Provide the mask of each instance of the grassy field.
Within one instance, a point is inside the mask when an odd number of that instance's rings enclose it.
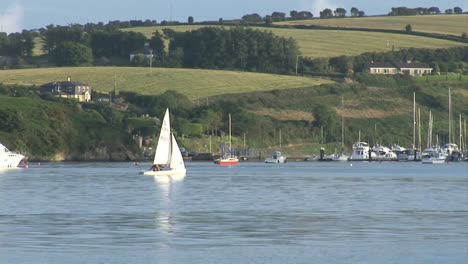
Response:
[[[114,89],[114,78],[117,91],[133,91],[141,94],[152,95],[160,94],[168,90],[174,90],[185,95],[192,100],[210,96],[257,91],[264,91],[280,89],[309,87],[322,84],[332,83],[332,81],[324,79],[279,75],[215,70],[178,69],[156,68],[149,68],[127,67],[85,67],[65,68],[48,68],[13,70],[6,70],[0,71],[0,83],[9,84],[34,85],[41,85],[49,82],[66,80],[68,75],[73,80],[89,83],[96,91],[107,92]]]
[[[396,30],[405,30],[406,24],[411,24],[413,31],[435,33],[459,36],[464,32],[468,34],[468,14],[462,14],[458,15],[435,15],[413,16],[385,16],[373,17],[351,18],[318,19],[295,21],[288,21],[276,23],[280,25],[312,25],[355,28],[389,29]]]
[[[358,55],[367,52],[382,52],[402,49],[411,47],[418,48],[426,48],[430,49],[443,48],[458,46],[468,46],[467,44],[451,41],[432,38],[400,34],[373,32],[325,30],[290,29],[274,28],[255,28],[261,30],[270,30],[276,35],[289,38],[292,37],[297,41],[303,56],[315,58],[320,57],[332,57],[344,55]],[[156,27],[142,27],[127,29],[145,34],[147,37],[151,37],[153,32],[157,30],[162,30],[163,26]],[[172,30],[181,31],[194,30],[201,27],[192,25],[193,26],[169,26]]]

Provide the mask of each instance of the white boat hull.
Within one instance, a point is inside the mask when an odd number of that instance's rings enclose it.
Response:
[[[334,155],[332,158],[333,161],[338,161],[343,162],[348,161],[349,157],[346,155],[336,154],[338,155]]]
[[[17,167],[20,162],[24,159],[24,156],[20,154],[16,154],[7,153],[0,155],[0,168],[10,168]]]
[[[270,158],[266,158],[265,161],[265,163],[284,163],[286,162],[286,158],[282,157],[275,158],[271,157]]]
[[[142,171],[141,174],[151,176],[160,176],[164,177],[164,176],[168,177],[173,176],[185,176],[186,174],[186,170],[185,168],[183,169],[173,169],[157,171]]]

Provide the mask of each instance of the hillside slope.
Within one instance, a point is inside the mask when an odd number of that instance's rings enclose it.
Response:
[[[41,85],[49,82],[66,80],[68,76],[73,80],[89,83],[96,91],[107,92],[114,90],[114,80],[117,91],[130,91],[145,95],[156,95],[168,90],[174,90],[193,99],[226,94],[243,93],[255,91],[265,91],[290,88],[300,88],[333,83],[332,81],[326,79],[244,72],[212,70],[159,68],[123,67],[63,67],[59,68],[46,68],[15,70],[6,70],[0,71],[0,83],[9,84],[32,85]]]

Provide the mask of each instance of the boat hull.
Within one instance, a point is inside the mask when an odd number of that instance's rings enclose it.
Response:
[[[230,158],[228,159],[219,159],[214,161],[215,164],[222,165],[237,165],[239,162],[239,160],[234,158]]]
[[[20,162],[25,158],[23,155],[19,154],[6,154],[0,156],[0,168],[12,168],[17,167]]]
[[[275,158],[271,157],[270,158],[266,158],[264,162],[267,163],[284,163],[286,162],[286,158],[282,157]]]
[[[152,171],[142,171],[141,174],[151,176],[162,176],[160,177],[169,176],[185,176],[186,174],[186,169],[170,169],[170,170]]]

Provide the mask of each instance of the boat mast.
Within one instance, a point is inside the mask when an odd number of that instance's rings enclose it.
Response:
[[[341,120],[341,151],[343,151],[344,145],[344,120],[343,115],[342,113]],[[344,106],[343,95],[341,99],[342,106],[342,110],[344,110]],[[343,112],[344,114],[344,111]]]
[[[428,135],[427,148],[430,148],[432,145],[432,119],[431,110],[429,113],[429,118]]]
[[[418,149],[420,153],[421,151],[422,140],[421,137],[421,120],[420,115],[421,117],[420,112],[421,114],[420,108],[418,108]]]
[[[280,128],[279,133],[279,144],[281,150],[282,147],[282,131]]]
[[[415,149],[416,147],[415,142],[416,126],[416,114],[415,97],[415,92],[413,92],[413,139],[412,148]]]
[[[459,118],[459,149],[461,153],[462,150],[462,117],[460,113]]]
[[[449,89],[449,93],[448,110],[448,119],[449,125],[448,129],[449,127],[448,143],[451,143],[451,99],[450,86]]]
[[[229,157],[231,157],[232,148],[231,137],[231,114],[229,114]]]

